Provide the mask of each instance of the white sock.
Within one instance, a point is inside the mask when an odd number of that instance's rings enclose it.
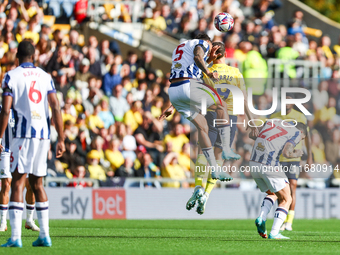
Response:
[[[0,212],[1,220],[1,224],[6,223],[7,225],[7,216],[8,208],[8,204],[0,204]]]
[[[217,171],[216,167],[218,166],[216,162],[215,156],[214,153],[213,147],[208,147],[210,148],[202,148],[202,151],[208,162],[211,167],[212,165],[215,169],[215,171]]]
[[[40,231],[39,237],[42,238],[49,237],[49,212],[48,208],[49,202],[47,201],[45,202],[36,202],[36,208]]]
[[[220,134],[223,150],[228,152],[231,151],[230,146],[230,125],[227,125],[223,126],[217,126],[218,132],[219,130],[219,136]]]
[[[32,222],[33,220],[34,211],[35,207],[35,204],[26,204],[26,221],[28,222]]]
[[[22,219],[23,210],[24,206],[24,203],[18,202],[11,202],[13,201],[9,202],[9,212],[11,229],[12,233],[11,238],[12,241],[16,241],[17,239],[21,239]]]
[[[281,207],[278,207],[275,212],[274,217],[274,222],[271,230],[271,234],[275,236],[276,235],[279,233],[280,228],[285,220],[287,216],[288,212],[285,208]]]
[[[262,217],[263,220],[266,221],[266,218],[272,207],[274,203],[274,201],[269,197],[265,197],[262,203],[261,208],[261,209],[259,217]]]

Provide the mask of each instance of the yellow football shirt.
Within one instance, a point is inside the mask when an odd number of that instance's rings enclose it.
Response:
[[[271,119],[279,119],[286,120],[290,119],[295,120],[298,122],[303,122],[301,123],[307,124],[307,119],[304,114],[294,109],[292,109],[290,113],[286,115],[282,116],[281,113],[282,112],[277,112],[271,115],[270,118]],[[286,158],[282,156],[282,153],[279,160],[281,162],[292,162],[301,161],[301,157],[295,158]],[[301,149],[303,145],[301,140],[295,147],[295,149]]]
[[[184,144],[189,142],[189,139],[183,134],[178,135],[180,136],[172,135],[169,134],[165,136],[164,141],[164,147],[169,141],[172,145],[172,151],[174,152],[181,153],[182,149],[182,148]]]
[[[209,68],[208,68],[210,72],[217,72],[218,74],[219,79],[217,83],[218,84],[226,84],[233,85],[237,87],[241,90],[244,90],[245,88],[244,80],[242,75],[238,68],[232,67],[225,64],[214,64]],[[228,114],[231,115],[236,115],[234,114],[233,113],[233,96],[231,91],[227,89],[218,89],[217,93],[218,92],[222,100],[226,102],[227,104],[228,110]],[[204,81],[209,85],[214,86],[214,84],[204,73]]]

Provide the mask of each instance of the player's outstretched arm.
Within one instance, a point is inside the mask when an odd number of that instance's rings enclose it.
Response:
[[[158,117],[158,120],[162,120],[166,118],[172,114],[174,110],[175,109],[173,105],[172,105]]]
[[[282,154],[284,157],[288,158],[292,158],[301,157],[303,153],[304,152],[300,149],[296,150],[294,149],[295,145],[290,142],[287,142],[284,147]]]
[[[8,124],[8,120],[10,115],[10,112],[12,104],[13,99],[12,96],[8,95],[6,95],[6,88],[5,87],[2,100],[2,108],[0,114],[0,144],[1,148],[0,150],[2,151],[1,141]]]
[[[48,95],[48,101],[50,106],[52,110],[52,118],[55,124],[57,133],[58,133],[58,141],[56,151],[56,158],[58,158],[62,156],[65,151],[63,124],[62,117],[60,109],[59,102],[57,98],[56,93],[51,93],[49,94]]]
[[[216,73],[211,73],[206,66],[204,58],[205,53],[202,47],[203,46],[197,45],[194,49],[194,61],[199,69],[200,69],[210,78],[216,79],[218,78],[218,74]]]

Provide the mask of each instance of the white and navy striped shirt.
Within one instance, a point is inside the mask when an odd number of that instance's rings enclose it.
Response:
[[[179,45],[173,52],[172,57],[172,64],[171,69],[170,80],[177,78],[192,78],[199,79],[203,78],[202,72],[198,67],[194,61],[194,50],[197,45],[201,46],[205,53],[204,55],[204,59],[206,62],[209,51],[210,53],[209,45],[206,41],[197,39],[188,40]]]
[[[8,120],[8,124],[3,137],[1,145],[4,147],[4,152],[10,153],[10,144],[13,137],[13,128],[15,124],[14,115],[12,109],[10,112],[10,116]],[[2,108],[2,107],[0,104],[0,112]]]
[[[41,69],[35,66],[31,63],[22,63],[21,65],[5,74],[2,84],[2,87],[4,91],[3,95],[12,96],[13,100],[12,107],[14,118],[13,138],[29,138],[50,139],[50,124],[48,100],[47,96],[50,93],[56,93],[55,87],[53,82],[51,76]]]
[[[285,126],[282,125],[282,120],[270,120],[265,123],[259,135],[255,141],[251,156],[251,161],[258,162],[266,165],[273,166],[279,166],[279,158],[281,154],[286,143],[289,142],[293,144],[294,146],[300,142],[302,138],[301,133],[294,125],[287,122],[283,122]]]

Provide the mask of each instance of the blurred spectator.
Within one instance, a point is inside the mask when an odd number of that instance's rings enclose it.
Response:
[[[133,166],[134,166],[134,162],[128,157],[127,157],[124,162],[115,172],[115,177],[135,177],[135,172]]]
[[[180,124],[176,124],[173,128],[171,133],[165,136],[164,141],[164,145],[166,145],[169,143],[173,144],[172,145],[172,151],[175,152],[180,153],[184,144],[189,142],[189,139],[185,135],[183,126]]]
[[[151,69],[151,62],[153,58],[153,55],[151,50],[147,50],[143,52],[143,54],[142,58],[137,61],[139,67],[141,67],[147,72],[149,72]]]
[[[339,149],[340,143],[340,131],[337,129],[333,130],[332,131],[332,138],[325,143],[325,150],[326,160],[334,167],[336,166],[338,159],[340,155],[340,147]]]
[[[165,30],[167,26],[164,17],[160,16],[161,14],[161,9],[159,8],[155,8],[153,11],[153,13],[152,18],[147,18],[143,21],[146,26],[147,31],[148,30],[151,29],[157,31],[161,31]]]
[[[143,114],[142,103],[141,101],[135,101],[132,106],[130,110],[127,111],[124,116],[124,123],[130,127],[133,133],[137,128],[138,128],[138,126],[142,124],[143,121],[142,112]]]
[[[108,149],[105,150],[105,158],[110,162],[112,170],[115,171],[123,165],[125,160],[122,154],[119,150],[120,144],[121,143],[119,139],[115,138],[109,142],[109,146]],[[128,161],[130,161],[132,160],[128,157],[127,156]],[[132,164],[131,168],[133,166],[133,162]],[[115,176],[117,176],[116,173]]]
[[[119,73],[118,70],[118,66],[117,64],[113,64],[110,69],[110,70],[111,71],[104,75],[102,89],[104,92],[106,96],[111,96],[113,88],[119,84],[121,84],[122,78]]]
[[[99,58],[99,54],[97,53],[97,49],[93,48],[94,47],[89,47],[88,52],[88,58],[90,62],[89,72],[95,76],[97,77],[101,77],[102,73],[101,72],[101,67],[100,62],[96,59],[98,55],[98,59]]]
[[[76,165],[72,170],[72,176],[73,178],[82,179],[86,177],[86,170],[84,165]],[[68,185],[66,186],[71,187],[82,187],[80,188],[91,187],[92,185],[92,183],[90,182],[86,182],[81,180],[79,181],[70,181]]]
[[[93,179],[96,179],[102,181],[106,181],[106,174],[104,169],[100,164],[99,166],[99,162],[101,158],[101,153],[96,150],[91,150],[87,155],[87,170],[88,170],[90,175],[89,177]]]
[[[163,161],[162,170],[162,177],[169,178],[177,180],[184,180],[186,179],[186,175],[184,170],[182,166],[178,163],[178,157],[177,153],[173,152],[169,152],[165,157]],[[176,181],[175,182],[163,183],[163,187],[179,188],[181,186],[180,182]],[[187,183],[183,183],[183,187],[188,187]]]
[[[327,164],[328,166],[328,162],[326,160],[325,152],[324,151],[325,147],[323,141],[322,141],[319,133],[315,130],[313,130],[311,138],[312,146],[311,146],[313,157],[314,163],[317,164]]]
[[[118,84],[113,90],[114,91],[113,96],[110,97],[109,102],[110,108],[113,115],[114,115],[115,121],[122,121],[125,114],[130,108],[129,104],[128,104],[126,99],[123,97],[122,96],[122,92],[123,88],[122,85]]]
[[[112,125],[116,122],[115,121],[114,118],[112,114],[109,110],[109,99],[105,96],[104,95],[100,101],[101,110],[98,115],[98,116],[102,121],[104,123],[104,127],[107,129]]]

